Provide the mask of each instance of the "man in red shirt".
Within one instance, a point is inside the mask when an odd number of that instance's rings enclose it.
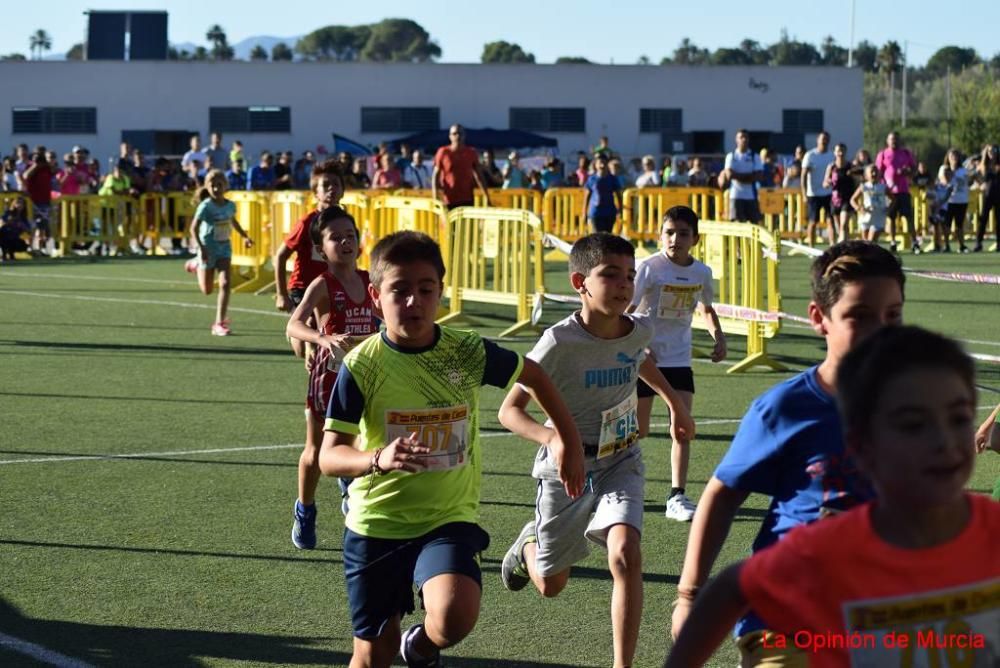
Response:
[[[45,146],[37,146],[32,156],[32,161],[23,173],[22,177],[25,190],[32,201],[35,216],[34,225],[34,246],[40,251],[44,250],[49,239],[49,216],[51,200],[51,187],[53,175],[52,166],[47,162]]]
[[[464,128],[460,125],[452,125],[449,131],[450,145],[440,147],[435,155],[432,179],[432,196],[437,200],[439,185],[443,195],[444,202],[449,210],[462,206],[472,206],[474,202],[474,183],[482,190],[486,201],[486,205],[490,206],[489,194],[483,184],[483,180],[479,172],[478,156],[476,150],[466,145]]]

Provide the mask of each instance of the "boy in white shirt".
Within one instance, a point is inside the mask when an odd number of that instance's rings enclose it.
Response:
[[[629,312],[638,310],[653,317],[654,332],[649,348],[660,371],[681,397],[690,413],[693,404],[694,384],[691,366],[692,350],[692,317],[695,310],[699,310],[715,343],[711,358],[714,363],[723,360],[727,353],[725,336],[713,307],[713,276],[710,268],[690,255],[690,250],[699,240],[697,214],[687,206],[674,206],[666,212],[661,229],[662,252],[647,258],[637,269],[634,294]],[[690,439],[673,437],[671,449],[671,487],[666,504],[666,517],[680,521],[691,521],[697,506],[684,494],[690,456]],[[640,437],[645,437],[649,431],[654,391],[640,380],[638,384],[638,413]]]

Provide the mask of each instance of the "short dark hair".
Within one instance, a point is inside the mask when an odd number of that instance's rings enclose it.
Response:
[[[812,298],[824,313],[828,313],[830,309],[840,298],[845,284],[875,277],[890,278],[898,282],[902,294],[904,292],[905,278],[898,258],[887,250],[875,244],[859,240],[853,240],[836,244],[828,249],[813,262],[811,270],[812,280]]]
[[[569,259],[569,267],[571,272],[587,275],[595,267],[601,264],[608,255],[626,255],[634,258],[635,250],[631,243],[619,236],[603,232],[589,234],[581,238],[573,244]]]
[[[326,228],[330,227],[333,221],[341,219],[349,219],[359,240],[360,240],[361,233],[353,216],[345,210],[338,206],[333,206],[323,210],[318,216],[316,216],[310,226],[309,232],[312,243],[317,246],[322,245],[323,241],[323,232]]]
[[[337,179],[340,183],[342,191],[345,186],[345,182],[343,172],[343,167],[339,161],[332,159],[328,159],[317,165],[313,168],[310,179],[310,188],[314,190],[320,177],[325,175]]]
[[[688,206],[678,205],[670,208],[664,215],[661,225],[661,231],[667,221],[680,222],[686,223],[692,230],[693,235],[698,235],[699,218],[696,212]]]
[[[371,252],[370,259],[370,281],[376,288],[380,287],[383,276],[389,266],[398,266],[417,261],[426,262],[434,267],[441,281],[444,277],[446,271],[439,244],[426,234],[413,231],[401,231],[386,236],[377,243]]]
[[[956,373],[968,386],[975,398],[975,363],[955,340],[918,327],[901,325],[882,328],[865,339],[847,353],[838,366],[836,387],[837,401],[845,434],[855,437],[870,435],[872,412],[886,386],[893,378],[916,369],[944,369]]]

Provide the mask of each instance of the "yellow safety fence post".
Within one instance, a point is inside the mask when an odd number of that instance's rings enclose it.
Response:
[[[411,230],[425,233],[441,245],[445,265],[448,266],[449,259],[448,254],[449,250],[445,241],[447,230],[447,222],[446,209],[440,201],[428,198],[407,198],[383,195],[374,198],[371,202],[372,235],[375,241],[395,232],[405,230]]]
[[[107,247],[108,253],[115,253],[120,249],[127,249],[129,240],[138,234],[133,231],[138,229],[136,213],[138,209],[135,200],[126,196],[65,195],[58,198],[58,234],[59,247],[56,256],[64,256],[69,254],[76,243],[90,245],[97,243],[100,248]]]
[[[444,323],[464,318],[463,307],[468,302],[496,305],[515,306],[517,322],[500,333],[500,337],[509,336],[533,327],[531,315],[533,304],[544,296],[543,228],[540,219],[530,211],[514,209],[464,207],[449,211],[446,239],[449,249],[445,281],[449,298],[449,311],[439,322]]]
[[[508,189],[492,188],[489,191],[491,206],[501,208],[522,209],[530,211],[540,217],[543,215],[543,196],[540,191],[528,188],[512,188]],[[486,207],[485,199],[481,191],[477,189],[475,193],[475,207]]]
[[[724,332],[747,337],[747,356],[729,369],[726,373],[740,373],[756,366],[765,366],[777,371],[786,370],[783,365],[767,356],[766,340],[777,335],[780,330],[781,299],[778,276],[778,239],[761,226],[739,223],[701,221],[699,225],[700,241],[692,253],[711,268],[719,286],[714,300],[719,306],[719,318]],[[706,329],[702,319],[694,318],[693,327]]]
[[[586,218],[583,214],[583,206],[586,190],[582,188],[558,187],[546,190],[543,199],[543,211],[544,231],[572,243],[589,233],[589,229]],[[557,248],[545,253],[545,259],[551,261],[563,261],[568,260],[568,256]]]
[[[271,192],[269,200],[269,217],[264,233],[269,240],[269,253],[271,257],[272,270],[276,269],[273,265],[273,255],[291,232],[294,227],[309,211],[313,210],[314,199],[310,191],[294,191],[289,190]],[[273,279],[256,290],[257,295],[263,294],[275,287]],[[286,268],[291,271],[294,261],[290,258],[286,264]]]
[[[375,233],[372,215],[372,199],[366,191],[356,190],[345,191],[339,205],[350,214],[355,220],[361,233],[360,246],[361,253],[357,263],[359,267],[365,269],[369,268],[371,251],[378,239]]]
[[[660,228],[663,217],[668,210],[674,206],[690,206],[691,198],[686,188],[628,188],[623,192],[622,233],[627,238],[639,242],[636,252],[637,259],[651,255],[642,244],[651,242],[656,243],[660,236]]]
[[[267,193],[244,191],[228,191],[225,196],[236,205],[235,218],[253,242],[253,247],[245,248],[244,241],[234,229],[231,236],[231,242],[233,254],[231,259],[233,287],[233,292],[253,292],[274,281],[274,273],[271,264],[271,237],[268,229],[270,212],[270,199]]]

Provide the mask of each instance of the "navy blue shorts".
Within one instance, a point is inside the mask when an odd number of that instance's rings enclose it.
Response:
[[[825,196],[815,196],[807,197],[807,210],[808,220],[810,223],[820,221],[820,211],[825,211],[827,221],[832,217],[832,195]]]
[[[694,395],[695,391],[692,367],[657,367],[674,390],[690,392]],[[652,397],[657,396],[655,391],[640,378],[637,383],[637,396],[640,398]]]
[[[442,526],[422,536],[411,539],[384,539],[365,537],[346,528],[343,543],[343,561],[354,637],[371,640],[378,637],[389,620],[397,614],[401,617],[414,611],[413,585],[420,594],[424,583],[440,574],[460,574],[472,578],[482,588],[479,554],[489,546],[490,536],[475,523],[453,522]]]

